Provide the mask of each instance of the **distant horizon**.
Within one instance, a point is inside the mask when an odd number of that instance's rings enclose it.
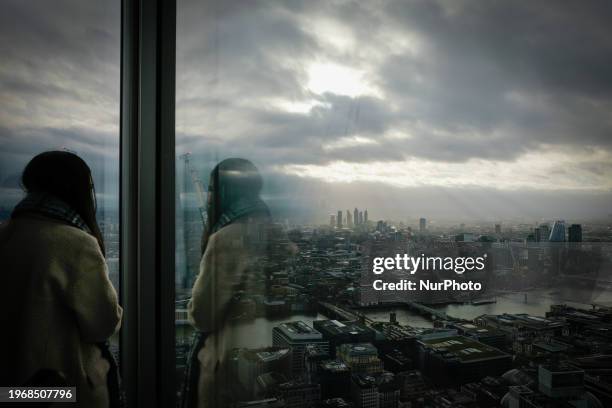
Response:
[[[291,205],[297,201],[287,199],[290,193],[280,199],[277,195],[267,196],[265,192],[261,198],[270,206],[273,216],[282,219],[299,220],[304,223],[325,225],[329,223],[329,217],[336,214],[341,209],[344,216],[347,210],[353,212],[356,206],[361,211],[368,209],[369,221],[374,222],[381,220],[395,222],[411,222],[418,226],[419,218],[426,218],[428,225],[444,224],[444,225],[465,223],[476,224],[480,223],[494,225],[498,223],[530,224],[551,223],[557,220],[563,220],[569,223],[585,223],[612,224],[612,213],[606,213],[605,207],[597,214],[566,214],[560,213],[548,214],[543,210],[537,214],[528,215],[520,214],[511,215],[500,213],[496,216],[484,214],[476,215],[472,213],[455,214],[445,213],[440,209],[433,211],[431,209],[419,212],[399,208],[395,205],[390,208],[383,201],[379,205],[372,203],[368,206],[362,206],[357,202],[353,206],[324,204],[325,206],[311,202],[311,207],[302,202],[295,206]],[[102,197],[98,194],[99,213],[113,213],[118,217],[119,205],[118,200],[114,197]],[[15,190],[14,199],[8,200],[4,196],[0,203],[0,211],[11,212],[12,208],[26,193],[21,190]],[[192,193],[188,193],[187,209],[196,213],[199,211]],[[612,201],[612,197],[602,194],[600,198],[603,204]],[[449,200],[446,204],[452,206],[453,202]],[[473,209],[478,210],[479,206]]]

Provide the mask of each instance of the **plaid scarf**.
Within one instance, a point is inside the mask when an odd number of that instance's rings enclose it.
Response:
[[[66,203],[53,195],[46,193],[30,192],[23,200],[17,204],[12,213],[11,217],[15,217],[25,213],[37,213],[65,222],[86,232],[91,233],[89,228],[79,214]]]
[[[270,212],[266,204],[260,199],[243,199],[238,200],[232,204],[222,213],[217,222],[213,227],[211,231],[213,233],[218,231],[224,227],[241,218],[249,215],[262,214],[260,215],[270,216]]]

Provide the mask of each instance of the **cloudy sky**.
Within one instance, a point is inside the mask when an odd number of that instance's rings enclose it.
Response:
[[[253,160],[267,178],[266,197],[272,204],[322,219],[337,208],[368,207],[376,218],[438,217],[443,218],[528,219],[609,217],[612,200],[612,30],[612,3],[605,1],[311,1],[178,1],[177,64],[177,153],[192,152],[195,167],[204,175],[216,160],[235,155]],[[33,152],[65,146],[90,160],[109,202],[114,202],[118,149],[119,39],[119,2],[63,1],[51,2],[8,0],[0,19],[0,189],[6,197],[15,197],[19,172]]]

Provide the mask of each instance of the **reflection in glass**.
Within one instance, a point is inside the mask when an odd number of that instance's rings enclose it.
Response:
[[[432,390],[458,405],[441,387],[430,387],[432,373],[452,370],[454,359],[424,365],[437,347],[454,344],[455,356],[472,356],[484,350],[490,353],[482,373],[500,379],[509,360],[534,366],[536,359],[524,352],[533,345],[513,343],[515,335],[541,345],[550,333],[559,336],[580,335],[592,354],[601,352],[605,338],[594,331],[609,316],[610,288],[610,168],[609,119],[609,81],[594,80],[592,66],[603,66],[600,55],[606,55],[609,9],[598,6],[581,8],[580,19],[572,6],[438,1],[249,2],[248,6],[231,1],[178,1],[177,50],[176,151],[183,156],[177,168],[177,373],[184,372],[193,330],[188,318],[189,293],[200,268],[207,180],[213,168],[231,156],[247,159],[258,168],[264,181],[261,197],[270,210],[272,220],[299,249],[285,266],[270,268],[265,297],[252,298],[255,315],[241,320],[245,335],[232,346],[232,370],[238,389],[230,392],[241,403],[270,397],[269,406],[297,403],[342,406],[336,397],[357,405],[366,392],[373,404],[421,403]],[[414,281],[482,281],[484,290],[373,293],[369,257],[398,255],[460,258],[488,255],[484,271],[421,271],[411,276]],[[583,325],[557,323],[574,313],[588,314],[592,332],[585,334]],[[449,379],[457,390],[468,378],[474,391],[486,388],[482,379],[458,374]],[[500,330],[506,318],[518,327],[535,320],[552,330]],[[579,21],[590,22],[569,33],[558,21]],[[287,347],[292,352],[289,372],[280,356]],[[520,35],[507,16],[520,16]],[[574,308],[555,308],[555,303],[570,303]],[[473,339],[494,344],[478,348]],[[456,336],[448,343],[436,336]]]
[[[91,168],[96,189],[97,212],[96,217],[103,237],[110,280],[119,291],[119,187],[119,122],[121,1],[106,2],[71,0],[48,2],[13,0],[3,2],[0,17],[0,124],[0,223],[8,219],[13,208],[25,195],[20,183],[21,173],[28,161],[38,153],[51,150],[61,150],[75,153],[86,161]],[[118,358],[118,336],[114,336],[112,349]]]

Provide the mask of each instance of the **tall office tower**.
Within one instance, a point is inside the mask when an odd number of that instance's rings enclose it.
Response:
[[[547,242],[549,238],[550,232],[550,228],[548,224],[542,224],[534,230],[535,234],[536,242]]]
[[[322,334],[301,321],[283,323],[278,326],[274,327],[272,332],[273,338],[273,345],[277,347],[290,347],[292,351],[292,359],[291,364],[292,370],[292,374],[296,376],[300,376],[305,373],[305,361],[304,356],[307,345],[312,344],[317,345],[326,353],[329,349],[329,345],[328,341],[324,340]]]
[[[420,218],[419,223],[419,231],[422,233],[426,232],[426,218]]]
[[[332,228],[336,226],[336,216],[332,214],[331,216],[330,214],[330,227],[332,227]]]
[[[364,224],[364,216],[362,211],[360,211],[359,214],[359,225]]]
[[[501,233],[501,224],[495,224],[495,234],[500,235]]]
[[[347,227],[349,227],[349,228],[353,226],[353,222],[352,217],[350,210],[346,210],[346,219]]]
[[[360,224],[359,219],[359,212],[357,208],[355,208],[353,212],[353,221],[355,225],[359,225]]]
[[[319,346],[311,344],[306,346],[304,355],[305,373],[305,378],[308,382],[313,383],[317,383],[318,372],[318,368],[321,363],[325,361],[330,360],[330,355],[329,351],[321,349]]]
[[[364,223],[367,224],[368,220],[368,211],[369,210],[365,209],[364,216]]]
[[[573,224],[569,227],[568,232],[568,241],[571,242],[582,242],[582,229],[581,224]]]
[[[562,220],[558,220],[554,222],[548,241],[553,242],[565,242],[566,240],[566,233],[565,222]]]
[[[351,398],[355,403],[357,408],[379,408],[378,386],[375,377],[364,375],[353,375],[351,378]]]
[[[342,210],[338,210],[336,220],[336,225],[338,228],[342,228],[343,224],[342,219]]]
[[[555,243],[565,245],[564,243],[566,240],[566,233],[565,222],[562,220],[556,220],[553,224],[548,241],[551,242],[552,245],[550,249],[551,265],[551,271],[555,276],[561,274],[562,270],[562,257],[563,251],[560,245],[555,245]]]
[[[332,398],[336,399],[349,398],[350,394],[350,383],[351,373],[349,367],[341,361],[336,359],[328,359],[318,364],[316,382],[321,383],[321,397],[326,400]],[[344,405],[330,404],[324,404],[319,408],[353,408],[353,404],[347,405],[345,401]]]

